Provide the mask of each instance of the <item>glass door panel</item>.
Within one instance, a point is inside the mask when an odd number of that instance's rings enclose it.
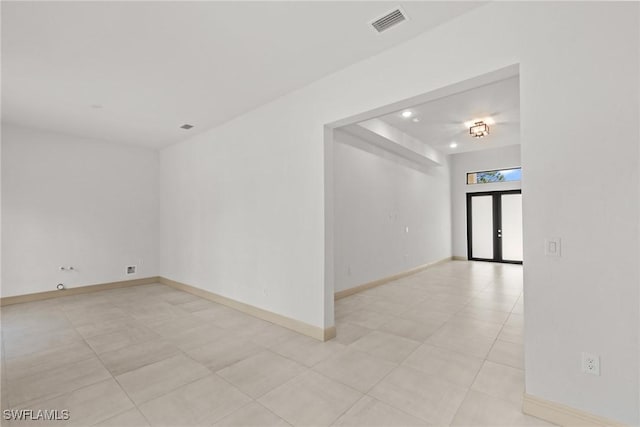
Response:
[[[493,212],[493,199],[491,195],[485,196],[475,196],[471,198],[471,205],[472,218],[471,220],[473,241],[472,239],[471,252],[473,258],[490,259],[494,259],[494,235]]]
[[[521,194],[503,194],[501,197],[501,223],[502,259],[510,261],[523,261],[522,218],[522,198]]]

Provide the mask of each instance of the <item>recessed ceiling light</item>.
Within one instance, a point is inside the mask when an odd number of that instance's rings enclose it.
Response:
[[[183,124],[183,125],[179,127],[182,129],[189,130],[194,127],[193,125],[189,124]]]
[[[418,121],[419,123],[420,119],[416,117],[412,119],[412,121],[417,123]]]
[[[458,145],[457,143],[453,142],[449,145],[451,149],[452,148],[456,148]]]
[[[408,111],[403,111],[401,115],[403,116],[401,117],[407,118],[411,117],[413,113],[412,112],[407,110]]]

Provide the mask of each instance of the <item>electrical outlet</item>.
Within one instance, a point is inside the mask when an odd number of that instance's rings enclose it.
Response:
[[[585,373],[594,375],[599,376],[600,374],[600,359],[598,355],[591,354],[582,352],[582,371]]]
[[[136,265],[126,266],[126,273],[127,275],[131,275],[136,274],[137,267]]]

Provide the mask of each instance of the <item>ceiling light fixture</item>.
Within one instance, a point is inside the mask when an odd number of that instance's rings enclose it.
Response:
[[[471,135],[476,138],[481,138],[487,135],[489,135],[489,127],[487,124],[482,121],[476,121],[469,129],[470,135]]]
[[[459,145],[455,142],[453,142],[449,145],[450,147],[451,148],[455,148]]]
[[[417,118],[413,118],[412,121],[416,123],[420,121],[420,119],[416,117]]]
[[[411,117],[413,114],[412,112],[407,110],[408,111],[403,111],[401,115],[403,116],[401,117],[407,118]]]
[[[486,124],[490,126],[494,125],[495,124],[495,120],[491,117],[483,117],[485,118],[479,117],[477,117],[473,119],[468,121],[465,121],[463,125],[464,127],[468,128],[475,125],[475,123],[481,121]]]

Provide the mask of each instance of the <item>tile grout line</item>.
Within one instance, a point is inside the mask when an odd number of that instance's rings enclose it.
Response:
[[[464,398],[460,405],[457,409],[452,420],[457,416],[462,406],[462,404],[468,395],[476,381],[482,369],[487,361],[493,347],[504,327],[504,325],[512,313],[513,307],[509,314],[509,315],[503,324],[495,338],[493,343],[491,346],[489,351],[485,357],[482,365],[478,371],[475,375],[473,380],[468,388]],[[479,392],[485,395],[494,398],[496,397],[487,394],[481,391],[473,390],[475,392]],[[498,398],[501,400],[505,400],[506,399]],[[491,362],[494,363],[496,362]]]
[[[375,397],[369,394],[370,392],[401,366],[405,366],[402,364],[412,355],[424,344],[425,344],[426,339],[412,351],[407,354],[397,365],[372,386],[371,386],[364,395],[378,401]],[[420,417],[407,413],[403,410],[389,403],[381,402],[388,405],[401,412],[411,416],[422,421],[429,423],[432,421],[426,420]],[[448,323],[448,319],[429,336],[434,334],[441,328]],[[354,406],[355,406],[355,403],[340,415],[341,416]],[[418,303],[413,305],[417,305],[427,300],[429,298],[426,298]],[[382,360],[382,358],[378,358],[374,355],[369,356]],[[405,313],[412,308],[408,308],[408,309],[404,311]],[[453,313],[456,314],[460,311]],[[452,314],[449,319],[454,315]],[[399,336],[394,334],[390,335]],[[340,418],[338,417],[336,420]],[[370,333],[366,334],[369,335]]]
[[[56,311],[59,311],[66,318],[74,332],[79,336],[81,340],[94,355],[96,359],[100,364],[116,383],[135,407],[135,403],[130,398],[126,392],[122,388],[113,375],[106,367],[93,348],[88,343],[83,335],[79,333],[79,332],[69,317],[65,309],[60,304],[59,300],[54,306]],[[108,381],[103,379],[92,383],[83,385],[63,393],[57,394],[53,396],[42,396],[42,397],[19,403],[17,405],[28,403],[34,403],[40,401],[44,401],[68,395],[87,387],[93,386],[102,382]],[[131,409],[131,408],[113,415],[114,417]],[[64,344],[53,348],[59,348],[71,344]],[[113,417],[109,417],[97,422],[103,422]],[[37,353],[37,351],[26,354],[29,355]],[[81,360],[89,360],[89,358]],[[34,376],[40,374],[36,373]],[[67,297],[61,297],[62,299]]]
[[[149,422],[139,409],[136,404],[110,370],[105,366],[103,361],[93,347],[87,342],[85,337],[78,331],[76,327],[71,320],[64,309],[61,309],[67,319],[72,326],[75,332],[80,336],[82,340],[85,344],[94,354],[96,358],[102,366],[109,374],[113,380],[135,408],[140,412],[144,419]],[[122,414],[132,408],[128,409],[117,413],[112,416],[100,421],[92,424],[94,425],[103,422],[109,419]],[[81,387],[73,391],[76,391],[85,387]],[[94,383],[93,385],[98,383]]]
[[[96,382],[77,387],[66,392],[47,396],[43,396],[33,399],[27,400],[20,402],[13,402],[8,398],[10,406],[18,406],[26,404],[33,404],[43,400],[45,401],[72,393],[85,387],[94,385],[105,380],[101,380]],[[81,334],[77,332],[76,328],[70,320],[65,311],[59,306],[59,302],[57,300],[54,306],[55,311],[59,311],[69,323],[72,329],[81,339],[84,344],[95,354],[93,350],[84,339]],[[30,378],[42,374],[36,372],[17,379],[21,380],[24,378]],[[29,356],[37,353],[40,351],[34,351],[14,357],[15,358]],[[58,346],[54,346],[53,349],[56,349],[64,347],[71,344],[63,344]],[[54,368],[59,369],[67,367],[67,364]],[[89,358],[81,360],[81,363],[89,359]],[[98,360],[102,366],[102,361],[98,359]],[[3,345],[4,347],[4,340]]]
[[[483,367],[493,347],[503,329],[505,324],[512,312],[517,300],[522,295],[522,291],[514,303],[506,318],[503,322],[491,345],[489,350],[483,359]],[[386,375],[372,387],[369,390],[366,395],[375,400],[374,396],[368,394],[372,390],[381,382],[400,366],[404,366],[403,363],[413,354],[418,350],[421,345],[427,344],[425,339],[420,346],[419,346],[413,351],[406,356],[400,364]],[[477,294],[476,297],[472,297],[469,301],[461,306],[461,308],[451,314],[447,320],[429,336],[435,335],[434,334],[446,325],[449,324],[453,316],[460,314],[465,308],[469,307],[473,299],[477,298]],[[481,367],[475,375],[473,380],[470,385],[466,388],[465,395],[452,418],[452,421],[458,413],[461,407],[477,378],[481,370]],[[488,278],[487,284],[483,287],[481,292],[483,291],[491,285],[491,280]],[[459,354],[464,355],[464,354],[453,350],[444,348],[449,351]],[[389,405],[402,412],[407,413],[392,405]],[[428,301],[428,298],[426,298],[420,302]],[[410,308],[402,312],[406,313]],[[489,311],[494,311],[496,310],[486,309]],[[433,346],[443,348],[436,345]],[[429,422],[431,421],[427,420],[425,421]],[[418,305],[419,303],[413,304]]]
[[[342,412],[333,420],[333,424],[356,405],[363,400],[365,396],[389,406],[400,412],[410,416],[424,420],[420,417],[417,417],[406,412],[405,411],[387,403],[379,400],[369,394],[370,392],[401,366],[406,367],[402,364],[410,357],[423,345],[425,345],[428,338],[424,340],[414,340],[392,332],[385,332],[391,335],[402,338],[409,339],[419,344],[418,346],[407,354],[400,362],[392,362],[396,365],[391,370],[377,381],[364,392],[355,389],[348,385],[327,377],[323,374],[313,369],[337,353],[333,353],[314,363],[310,366],[306,365],[279,353],[272,349],[273,348],[266,347],[253,341],[249,338],[243,338],[246,342],[251,342],[261,349],[259,351],[266,351],[304,367],[304,370],[283,383],[260,396],[261,397],[287,384],[307,372],[311,371],[330,381],[338,383],[349,389],[353,390],[362,396]],[[135,407],[147,421],[149,421],[139,409],[138,405],[134,402],[126,391],[118,381],[113,373],[107,369],[102,360],[94,348],[89,345],[85,337],[79,333],[76,326],[72,324],[70,325],[76,333],[81,337],[83,343],[88,346],[96,357],[100,362],[102,366],[116,382],[120,388],[125,394]],[[232,387],[239,390],[243,395],[247,394],[245,393],[232,383],[217,373],[221,370],[241,362],[247,358],[236,361],[216,371],[197,361],[187,354],[183,349],[178,347],[177,352],[169,357],[173,357],[180,354],[206,368],[213,375],[221,379],[227,383]],[[490,285],[489,283],[479,292],[474,292],[474,296],[469,299],[465,304],[460,305],[460,307],[450,314],[446,321],[445,321],[428,336],[430,337],[447,325],[452,325],[451,321],[455,315],[459,315],[466,308],[471,306],[471,302],[478,297],[479,293],[485,291]],[[518,300],[517,299],[511,307],[511,311],[508,313],[507,320],[503,321],[501,326],[494,338],[489,351],[484,357],[483,364],[488,361],[489,354],[498,340],[498,338],[504,329],[507,321],[512,314]],[[386,313],[375,310],[369,310],[376,313],[387,315],[394,319],[401,318],[398,314],[403,314],[410,310],[414,307],[430,299],[429,297],[425,297],[425,298],[416,303],[411,305],[397,314]],[[232,412],[216,420],[217,422],[229,416],[245,407],[251,403],[254,402],[264,408],[271,413],[273,413],[270,409],[261,404],[258,400],[258,398],[246,395],[251,399],[249,402]],[[204,376],[179,386],[161,395],[147,401],[149,401],[164,396],[175,391],[176,390],[200,380],[208,375]],[[481,368],[476,374],[471,384],[471,386],[467,387],[463,401],[466,399],[473,384],[476,380],[480,372]],[[65,310],[60,307],[56,307],[56,310],[59,310],[63,312],[66,319],[70,321],[69,317]],[[100,381],[98,382],[83,386],[63,394],[71,393],[79,389],[99,383]],[[374,359],[388,361],[375,355],[363,352]],[[106,418],[108,419],[113,418],[134,408],[131,408]],[[377,328],[370,330],[365,336],[374,331],[383,332]],[[461,405],[456,410],[453,419],[459,413]],[[160,361],[151,362],[137,369],[159,362]],[[352,343],[348,345],[344,345],[345,350],[349,348]],[[390,320],[380,325],[383,326],[393,320]],[[457,351],[446,349],[455,353],[462,354]],[[384,299],[373,296],[377,299],[384,301]],[[256,336],[261,332],[259,332],[250,336]],[[358,309],[366,309],[366,303],[365,306]],[[3,350],[3,362],[5,358],[4,351]],[[489,311],[497,311],[490,309],[485,309]],[[3,339],[2,345],[4,350],[4,341]],[[280,419],[283,418],[274,413]],[[438,345],[430,344],[440,348]],[[485,395],[487,393],[478,392]],[[285,342],[289,340],[287,339],[282,341]],[[478,321],[482,321],[482,319],[477,319]],[[353,349],[357,351],[363,351],[361,350]],[[517,298],[521,298],[522,294]],[[470,319],[474,320],[471,316]],[[177,304],[171,304],[175,306]],[[103,420],[98,422],[103,422]],[[285,419],[284,421],[288,423]]]

